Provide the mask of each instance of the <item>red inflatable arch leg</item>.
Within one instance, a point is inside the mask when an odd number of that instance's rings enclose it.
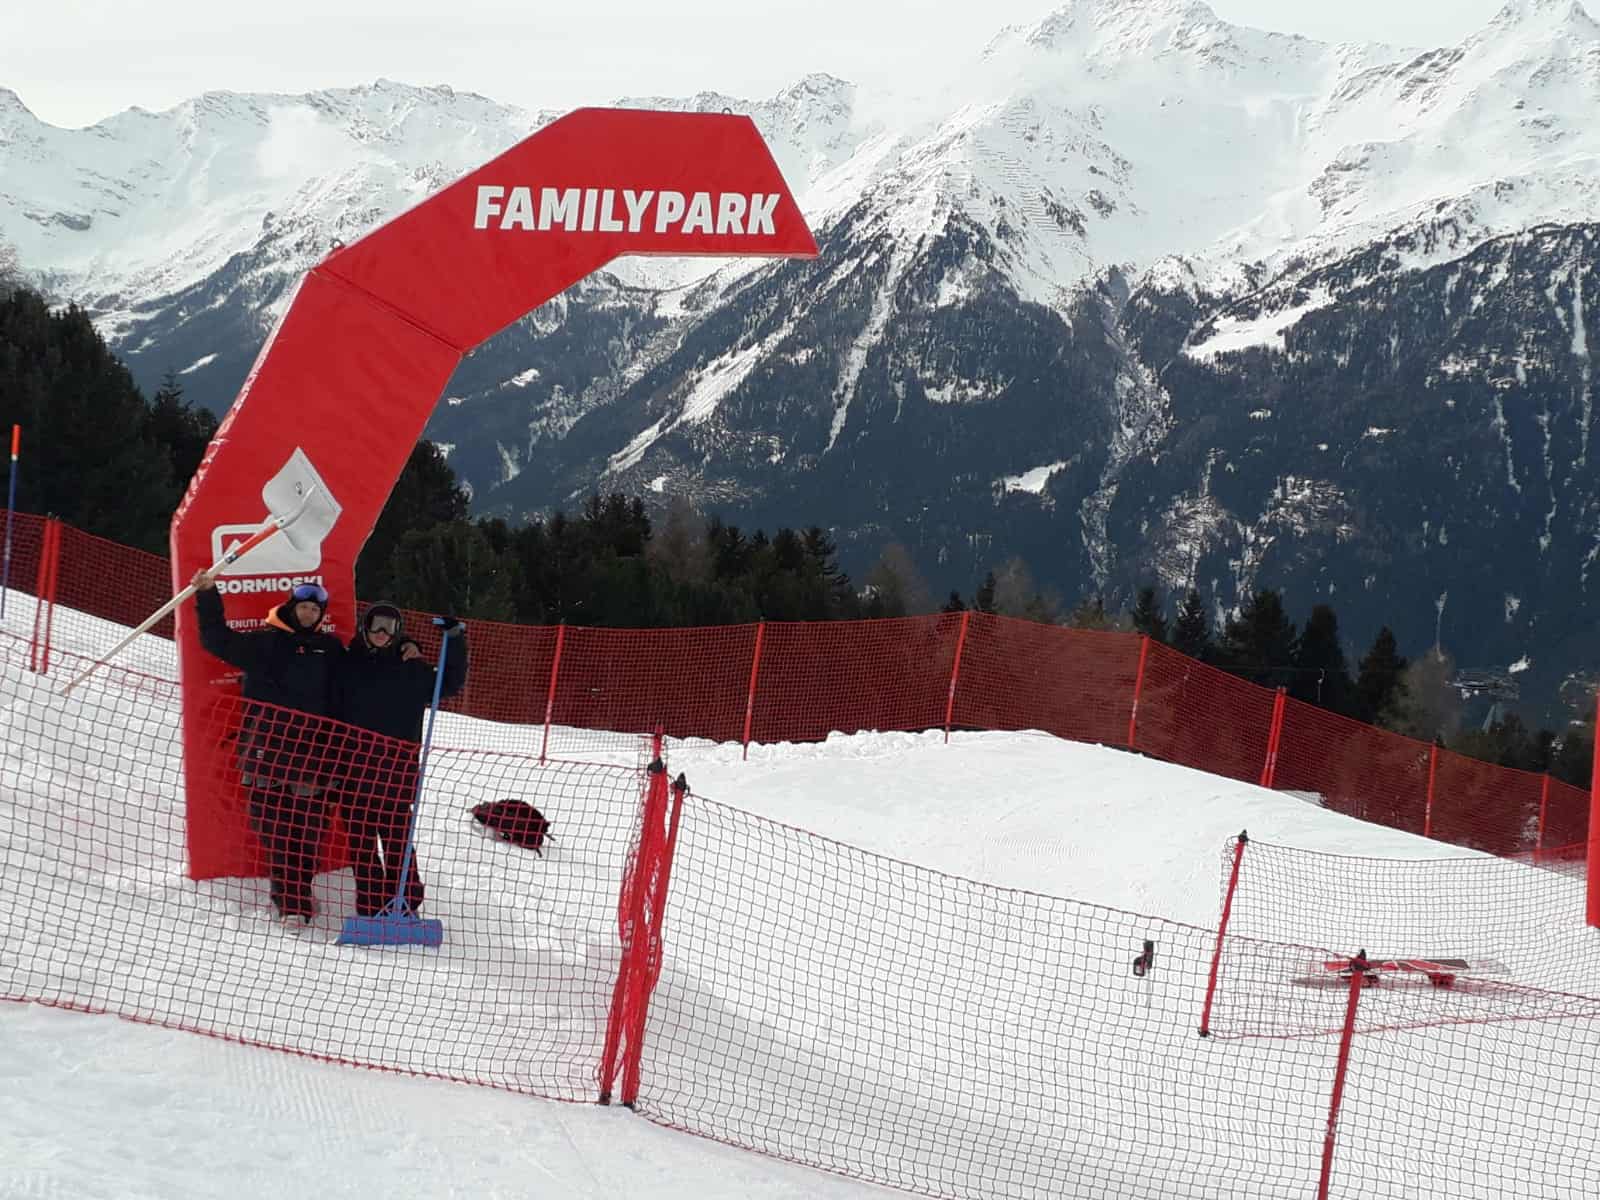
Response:
[[[814,257],[816,244],[752,120],[737,115],[582,109],[554,122],[468,176],[349,246],[337,249],[307,274],[217,434],[171,525],[171,558],[175,591],[244,528],[255,529],[268,514],[273,480],[316,478],[330,503],[318,537],[276,538],[243,557],[220,583],[230,624],[252,628],[293,580],[316,579],[333,595],[328,615],[334,632],[346,637],[354,620],[353,564],[450,376],[465,353],[588,274],[625,254]],[[261,873],[228,744],[218,739],[216,713],[238,689],[234,673],[198,645],[192,605],[178,613],[177,632],[183,693],[190,875],[196,879]]]

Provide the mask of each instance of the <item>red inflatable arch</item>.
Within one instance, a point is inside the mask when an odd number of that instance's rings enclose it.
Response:
[[[354,562],[461,356],[575,282],[624,254],[815,257],[816,244],[752,120],[734,115],[583,109],[561,118],[453,185],[349,246],[337,249],[306,274],[212,442],[170,527],[174,589],[312,482],[318,497],[289,531],[245,555],[221,582],[230,625],[254,628],[292,580],[316,579],[330,590],[333,631],[347,636],[354,620]],[[189,872],[193,878],[259,874],[258,852],[237,795],[223,794],[234,776],[209,716],[237,687],[236,674],[200,649],[190,603],[179,609],[177,631],[183,689]]]

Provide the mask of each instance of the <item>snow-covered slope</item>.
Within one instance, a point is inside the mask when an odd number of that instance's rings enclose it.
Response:
[[[664,1130],[622,1110],[546,1102],[480,1088],[365,1072],[183,1033],[8,1004],[0,1017],[0,1191],[6,1194],[199,1198],[225,1187],[236,1197],[413,1195],[464,1196],[870,1197],[889,1192]],[[1380,860],[1407,859],[1412,880],[1463,861],[1457,849],[1339,816],[1299,799],[1116,751],[1027,733],[961,734],[945,746],[937,733],[839,736],[817,745],[756,746],[746,762],[738,745],[674,744],[671,769],[688,773],[697,792],[884,855],[1012,888],[1037,890],[1209,926],[1216,919],[1221,841],[1245,824],[1257,839]],[[18,782],[85,777],[75,742],[25,739],[0,737],[1,883],[14,889],[49,878],[47,933],[5,944],[0,983],[25,987],[59,976],[87,988],[119,951],[74,900],[82,889],[124,890],[113,840],[75,859],[70,878],[40,870],[89,829],[106,839],[106,807],[85,793],[62,797],[80,817],[63,833],[25,819],[52,801]],[[243,973],[288,954],[343,1001],[328,1019],[356,1028],[372,1006],[399,1002],[394,994],[352,983],[390,957],[254,927],[247,897],[230,932],[210,927],[155,897],[189,891],[178,860],[151,865],[137,889],[153,939],[146,956],[117,974],[117,1006],[138,992],[155,1006],[149,1018],[202,997],[202,976],[169,969],[209,947],[240,954]],[[1305,1094],[1323,1103],[1332,1041],[1310,1044],[1313,1068],[1303,1080],[1265,1076],[1238,1042],[1222,1047],[1193,1037],[1195,983],[1204,966],[1163,957],[1150,995],[1109,1023],[1074,1025],[1071,1038],[1111,1037],[1144,1087],[1191,1090],[1214,1078],[1288,1109]],[[63,732],[113,711],[87,689],[64,702],[12,652],[0,653],[0,700],[48,709]],[[168,817],[180,810],[169,774],[147,774],[152,746],[137,755],[106,754],[103,773]],[[687,978],[714,992],[728,985],[695,956],[689,929],[669,926],[665,995]],[[1528,868],[1485,862],[1547,891],[1545,914],[1581,933],[1581,888]],[[435,961],[440,982],[480,1002],[493,991],[492,967]],[[97,650],[122,631],[78,614],[60,613],[63,649]],[[1204,1187],[1228,1185],[1203,1150],[1218,1135],[1214,1111],[1204,1128],[1178,1131]],[[920,1151],[881,1121],[852,1129],[853,1142],[914,1159]],[[1457,1083],[1442,1094],[1405,1089],[1385,1099],[1431,1123]],[[781,867],[733,858],[710,865],[734,878],[780,879]],[[154,671],[170,658],[166,644],[147,637],[131,648],[135,660]],[[1544,1094],[1522,1094],[1539,1130],[1563,1129]],[[1501,943],[1475,947],[1514,961],[1529,931],[1507,924]],[[287,1016],[281,1003],[237,1014],[250,1034]],[[456,744],[491,744],[499,734],[459,719],[449,733]],[[1461,1148],[1443,1139],[1403,1162],[1408,1170],[1436,1152],[1461,1172]],[[439,901],[455,940],[472,918],[447,898]],[[583,849],[555,849],[551,856],[579,874],[588,860]],[[1118,1115],[1119,1128],[1142,1129],[1152,1113],[1139,1105]],[[1105,1067],[1088,1075],[1087,1097],[1116,1086]],[[709,867],[691,859],[673,878],[680,891]],[[137,844],[142,855],[177,848],[146,830]],[[1286,925],[1327,915],[1290,906],[1275,916]],[[41,904],[11,904],[11,917],[43,915]],[[429,851],[439,873],[449,873],[442,841]],[[1400,1152],[1385,1144],[1375,1153],[1385,1171]],[[1443,889],[1429,898],[1441,915],[1451,902]],[[1289,1151],[1258,1144],[1256,1160]],[[128,730],[101,728],[107,746]],[[1280,1194],[1235,1186],[1229,1195]],[[1514,1092],[1527,1078],[1506,1070]],[[1008,1161],[1009,1182],[1027,1179]]]

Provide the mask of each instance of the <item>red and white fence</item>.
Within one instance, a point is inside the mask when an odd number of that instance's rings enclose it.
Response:
[[[501,723],[497,744],[518,753],[563,754],[562,729],[601,729],[759,743],[824,739],[833,730],[1038,729],[1064,738],[1124,747],[1223,776],[1313,796],[1331,810],[1499,855],[1570,861],[1584,858],[1590,822],[1591,793],[1547,776],[1485,763],[1340,716],[1239,679],[1137,635],[1077,630],[972,612],[886,620],[630,630],[469,622],[475,661],[468,687],[447,709]],[[55,521],[18,514],[11,579],[35,595],[29,663],[44,672],[76,612],[133,626],[169,596],[167,561],[81,532]],[[408,614],[408,626],[428,641],[427,614]],[[155,631],[171,637],[170,620]]]
[[[326,814],[314,890],[322,915],[309,935],[277,927],[260,878],[192,881],[185,876],[182,786],[221,789],[248,820],[237,774],[185,781],[177,742],[179,691],[172,682],[113,665],[63,701],[56,683],[85,660],[62,650],[56,679],[30,669],[27,639],[0,635],[9,719],[0,732],[1,997],[99,1011],[328,1060],[458,1080],[577,1102],[614,1098],[654,1121],[768,1154],[934,1197],[1242,1197],[1585,1196],[1600,1193],[1600,1105],[1590,1071],[1600,1040],[1600,1001],[1576,992],[1586,932],[1574,915],[1573,880],[1496,858],[1393,864],[1254,845],[1228,848],[1231,918],[1216,956],[1216,1039],[1194,1036],[1219,935],[1179,922],[960,879],[782,825],[690,793],[655,738],[638,763],[579,763],[536,752],[434,746],[417,838],[429,913],[449,931],[438,949],[338,947],[330,937],[352,905],[342,829],[359,817],[372,763],[409,749],[322,720],[284,717],[275,763],[319,787]],[[1509,955],[1516,978],[1340,991],[1315,972],[1357,932],[1390,953],[1472,947]],[[475,803],[501,797],[534,801],[554,825],[545,856],[491,837],[470,815]],[[208,736],[236,741],[246,707],[224,703],[208,716]]]

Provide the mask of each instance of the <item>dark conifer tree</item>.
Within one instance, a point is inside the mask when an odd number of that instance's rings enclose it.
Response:
[[[975,594],[974,607],[976,611],[993,615],[996,611],[996,596],[997,582],[995,574],[991,569],[986,575],[982,583]]]
[[[1294,659],[1295,674],[1290,684],[1290,693],[1296,698],[1342,714],[1355,716],[1357,705],[1355,689],[1340,642],[1336,616],[1330,605],[1315,605],[1300,635]]]
[[[13,422],[23,425],[26,450],[18,465],[18,509],[54,515],[98,536],[157,553],[166,552],[168,528],[179,494],[167,449],[152,437],[149,408],[125,367],[115,358],[84,312],[73,305],[53,314],[41,296],[21,287],[0,301],[0,426],[8,433]]]
[[[392,555],[389,572],[395,601],[403,606],[452,615],[506,622],[514,620],[517,586],[515,560],[495,552],[490,539],[479,527],[465,522],[439,523],[403,534]]]
[[[424,532],[439,524],[466,523],[469,501],[441,450],[433,443],[423,439],[413,449],[356,563],[357,591],[368,600],[395,599],[399,593],[391,570],[395,551],[402,537],[409,532]]]
[[[1396,639],[1392,631],[1386,626],[1381,628],[1372,646],[1360,662],[1357,677],[1354,716],[1367,723],[1378,723],[1385,713],[1393,709],[1401,698],[1399,693],[1403,686],[1403,676],[1408,663],[1398,652]]]
[[[1203,661],[1210,661],[1213,655],[1210,618],[1206,607],[1197,590],[1191,588],[1186,595],[1173,627],[1171,644],[1175,649],[1188,656]]]
[[[198,467],[218,425],[216,417],[206,409],[194,407],[186,401],[175,372],[168,370],[163,377],[162,383],[151,402],[148,429],[153,439],[167,450],[174,482],[181,496]]]
[[[1248,598],[1237,616],[1227,622],[1217,651],[1219,664],[1232,673],[1264,686],[1280,686],[1289,679],[1295,662],[1299,636],[1284,610],[1280,593],[1273,589],[1263,589]]]
[[[804,530],[802,540],[807,558],[820,583],[826,607],[817,619],[847,617],[858,615],[858,602],[849,576],[839,568],[836,543],[826,531],[815,525]]]
[[[1134,630],[1159,642],[1166,642],[1168,638],[1167,622],[1153,586],[1146,585],[1139,589],[1131,616]]]

